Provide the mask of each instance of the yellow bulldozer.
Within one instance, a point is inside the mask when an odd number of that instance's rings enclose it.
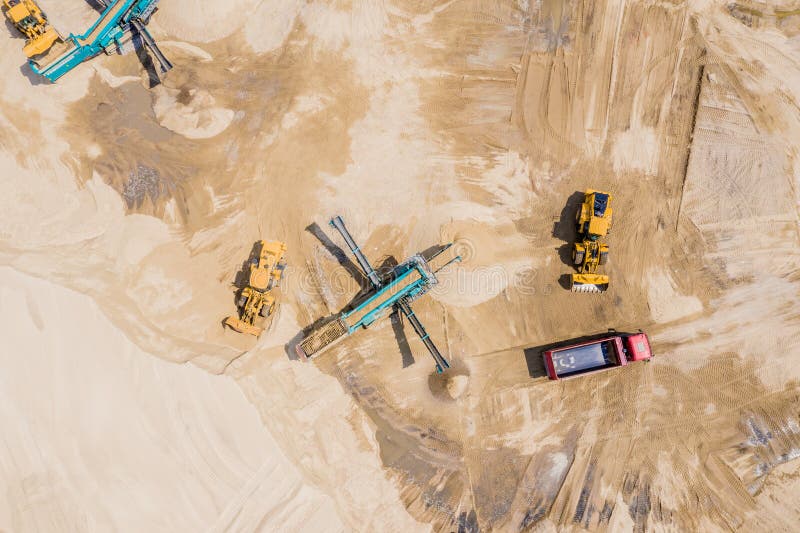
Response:
[[[288,247],[281,241],[262,241],[257,242],[258,254],[250,261],[248,283],[240,292],[237,298],[238,316],[229,316],[225,321],[226,325],[237,331],[258,337],[263,332],[263,328],[256,324],[256,321],[269,316],[275,311],[276,301],[271,291],[278,286],[282,278],[286,265],[283,258]]]
[[[587,189],[580,209],[577,214],[578,241],[574,245],[571,258],[579,271],[571,276],[571,291],[576,292],[605,292],[609,285],[609,276],[597,273],[599,266],[604,264],[608,261],[609,246],[600,240],[611,231],[612,221],[611,194],[591,189]]]
[[[55,42],[62,39],[54,28],[50,26],[44,13],[33,0],[3,0],[5,15],[14,26],[26,37],[27,41],[23,49],[26,56],[30,58],[43,53],[50,49]]]

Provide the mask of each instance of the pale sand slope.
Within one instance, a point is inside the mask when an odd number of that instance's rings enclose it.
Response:
[[[86,0],[36,0],[41,8],[47,15],[50,22],[61,35],[66,36],[72,33],[78,35],[84,34],[100,16],[100,12],[96,10]]]
[[[331,499],[306,483],[259,421],[256,411],[230,378],[211,375],[195,367],[164,362],[141,351],[114,327],[89,297],[2,267],[0,273],[0,336],[3,340],[0,380],[0,424],[4,449],[0,455],[0,484],[5,490],[0,502],[0,531],[29,531],[335,531],[344,530]]]
[[[158,27],[166,29],[178,39],[197,42],[211,42],[228,36],[244,28],[249,43],[256,52],[266,52],[278,47],[290,32],[295,17],[306,2],[299,0],[231,0],[220,3],[213,3],[202,0],[175,0],[160,3],[158,16],[154,18],[154,24]]]

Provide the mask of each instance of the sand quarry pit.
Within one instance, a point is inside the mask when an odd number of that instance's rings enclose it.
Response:
[[[450,1],[238,0],[215,5],[195,0],[163,0],[149,28],[176,67],[156,85],[135,54],[97,57],[50,86],[23,67],[22,40],[8,27],[0,35],[5,75],[0,80],[0,427],[1,531],[524,531],[587,530],[790,531],[800,523],[800,218],[800,5],[795,1]],[[297,361],[293,348],[308,326],[343,309],[366,286],[327,241],[344,246],[326,222],[339,213],[374,265],[391,264],[439,242],[454,241],[465,261],[441,276],[445,284],[413,307],[454,368],[441,376],[408,325],[386,318],[309,363]],[[547,381],[537,347],[610,329],[647,331],[657,356],[652,362],[562,382]],[[615,214],[609,291],[601,295],[575,294],[564,287],[580,192],[590,187],[613,192]],[[259,340],[225,329],[220,321],[234,311],[234,282],[256,239],[286,241],[289,265],[276,312]],[[83,0],[44,4],[53,22],[72,32],[92,16]]]

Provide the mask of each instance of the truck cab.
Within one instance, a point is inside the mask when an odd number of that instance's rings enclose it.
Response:
[[[653,357],[649,341],[649,339],[645,333],[640,333],[633,335],[625,336],[626,357],[630,362],[648,360]]]

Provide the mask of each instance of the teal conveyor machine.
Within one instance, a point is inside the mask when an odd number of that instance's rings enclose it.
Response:
[[[297,354],[305,359],[312,359],[341,340],[370,325],[382,317],[397,312],[406,317],[434,360],[438,374],[451,366],[438,349],[411,307],[412,302],[431,290],[437,283],[436,273],[450,265],[461,260],[460,256],[455,257],[436,270],[432,269],[430,262],[452,246],[452,243],[440,247],[427,257],[422,254],[416,254],[393,268],[390,273],[382,278],[375,271],[346,228],[343,220],[339,215],[330,220],[330,225],[338,231],[355,257],[361,269],[370,282],[371,290],[365,299],[351,310],[342,313],[322,327],[305,338],[296,347]]]
[[[156,9],[159,0],[98,0],[106,7],[96,22],[82,35],[70,34],[62,44],[53,46],[46,54],[30,60],[30,66],[34,72],[54,82],[82,63],[104,52],[109,54],[121,51],[123,44],[132,41],[134,46],[141,46],[147,49],[158,62],[163,73],[171,69],[172,65],[160,50],[152,37],[145,27]]]

